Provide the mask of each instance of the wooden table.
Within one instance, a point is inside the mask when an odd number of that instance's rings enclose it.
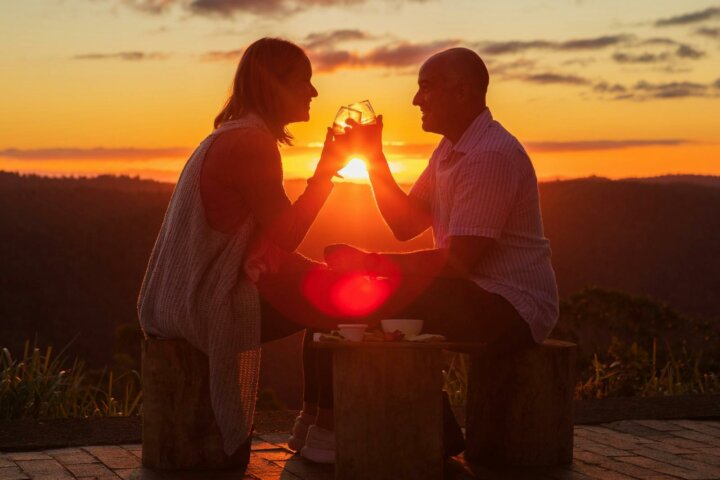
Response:
[[[316,342],[315,347],[333,350],[333,364],[336,450],[335,478],[344,480],[389,479],[438,480],[443,476],[442,415],[442,383],[443,349],[454,348],[460,344],[440,343],[389,342],[352,342],[332,343]]]

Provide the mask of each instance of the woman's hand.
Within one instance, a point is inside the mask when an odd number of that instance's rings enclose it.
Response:
[[[327,129],[323,148],[320,159],[316,167],[315,172],[312,178],[316,179],[329,181],[335,176],[339,176],[337,172],[346,166],[350,159],[350,151],[348,147],[348,139],[346,135],[334,136],[331,128]]]

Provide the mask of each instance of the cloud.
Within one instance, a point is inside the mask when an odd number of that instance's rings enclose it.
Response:
[[[321,72],[330,72],[343,68],[371,68],[375,67],[400,68],[411,66],[419,66],[431,55],[443,50],[460,44],[460,40],[439,40],[441,41],[423,43],[397,42],[377,47],[364,52],[352,51],[343,49],[323,48],[306,48],[306,52],[311,60],[314,70]],[[311,43],[315,42],[318,45],[330,44],[330,38],[342,38],[343,40],[358,39],[368,40],[372,37],[348,29],[348,31],[331,32],[310,38]],[[226,51],[212,51],[202,54],[200,58],[206,61],[238,61],[243,51],[237,49]]]
[[[612,58],[619,63],[651,63],[666,62],[675,58],[684,59],[698,59],[705,56],[705,52],[688,45],[680,44],[674,52],[651,53],[647,52],[639,54],[631,54],[619,52],[615,53]]]
[[[122,4],[142,12],[155,15],[164,13],[170,10],[177,3],[177,0],[122,0]]]
[[[618,63],[654,63],[658,62],[667,61],[671,56],[667,53],[657,54],[649,53],[645,53],[634,55],[625,53],[617,52],[611,57]]]
[[[11,148],[0,150],[0,157],[18,160],[115,160],[138,161],[162,158],[186,157],[192,152],[192,148],[184,147],[158,148],[109,148],[97,147],[95,148],[56,148],[34,149],[21,149]]]
[[[704,56],[705,52],[696,49],[688,45],[680,45],[675,53],[676,56],[680,58],[698,59]]]
[[[612,36],[603,36],[591,38],[575,39],[559,42],[544,40],[522,41],[488,42],[482,42],[477,45],[482,54],[494,55],[511,54],[520,53],[529,50],[538,49],[562,51],[596,50],[628,42],[633,38],[628,35],[616,35]]]
[[[349,29],[343,29],[341,30],[337,30],[319,33],[312,33],[306,36],[302,43],[304,47],[310,50],[333,48],[339,43],[347,41],[358,40],[369,40],[375,38],[372,36],[359,30]]]
[[[703,27],[696,30],[695,34],[707,37],[716,39],[720,39],[720,28],[717,28]]]
[[[515,78],[532,83],[547,85],[548,84],[582,85],[587,85],[592,83],[589,79],[574,75],[554,73],[546,72],[548,73],[530,74]]]
[[[654,99],[664,99],[697,98],[705,97],[712,98],[720,96],[720,78],[713,83],[706,84],[688,81],[656,83],[649,82],[645,80],[640,81],[631,86],[625,86],[618,84],[612,85],[605,82],[600,82],[593,87],[594,91],[604,96],[606,95],[615,100],[631,100],[642,101]]]
[[[641,40],[635,43],[638,46],[651,46],[656,45],[667,46],[680,45],[677,41],[669,38],[663,37],[655,37],[652,38]]]
[[[238,14],[251,14],[261,16],[283,16],[298,13],[312,8],[354,5],[365,3],[369,0],[120,0],[122,4],[141,12],[158,15],[166,13],[176,6],[197,15],[231,18]],[[406,0],[412,2],[423,3],[431,0]],[[401,4],[403,0],[392,0],[396,3]]]
[[[589,151],[619,149],[644,147],[661,146],[674,146],[688,144],[693,142],[688,140],[680,139],[628,139],[624,140],[588,140],[557,142],[552,141],[530,142],[525,142],[525,146],[530,150],[536,152],[558,152],[581,151]]]
[[[188,6],[189,10],[200,15],[207,15],[231,17],[236,13],[250,13],[260,15],[274,15],[291,13],[300,8],[284,0],[192,0]]]
[[[80,54],[72,56],[71,59],[76,60],[114,60],[133,61],[156,60],[164,60],[170,57],[170,55],[165,53],[155,52],[125,51],[127,52],[101,53],[92,53]]]
[[[661,19],[654,22],[654,25],[658,27],[681,25],[683,25],[702,22],[713,18],[720,17],[720,7],[710,7],[703,10]]]
[[[240,49],[232,49],[234,50],[222,51],[210,51],[205,53],[200,56],[200,59],[204,61],[231,61],[238,62],[244,50]]]
[[[627,88],[620,84],[610,84],[606,82],[598,82],[593,88],[594,91],[602,93],[622,94],[626,92]]]
[[[641,81],[634,85],[635,92],[645,93],[652,98],[672,98],[695,97],[700,97],[707,96],[708,86],[701,84],[687,81],[681,82],[653,83],[645,81]]]
[[[319,71],[329,72],[342,68],[366,68],[375,67],[398,68],[413,66],[418,67],[431,55],[446,49],[460,44],[459,40],[442,40],[433,42],[421,43],[401,42],[380,46],[365,52],[353,52],[346,50],[336,50],[328,49],[308,52],[315,69]]]
[[[511,54],[523,52],[532,49],[547,49],[552,48],[553,42],[538,40],[534,41],[517,41],[495,42],[488,42],[480,46],[480,53],[492,55]]]

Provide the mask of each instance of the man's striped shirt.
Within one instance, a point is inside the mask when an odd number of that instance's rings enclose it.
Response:
[[[501,295],[512,304],[529,325],[534,339],[539,343],[547,337],[558,319],[558,296],[555,275],[552,267],[549,241],[544,236],[536,175],[532,163],[519,141],[492,118],[490,111],[486,108],[473,122],[455,145],[444,137],[431,157],[428,165],[410,191],[410,195],[427,203],[431,208],[434,240],[437,248],[448,248],[450,236],[479,236],[496,239],[496,245],[486,252],[474,271],[473,280],[484,290]]]

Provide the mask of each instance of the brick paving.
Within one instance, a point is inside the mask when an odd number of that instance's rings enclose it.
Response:
[[[617,422],[593,426],[576,426],[575,431],[574,463],[563,467],[534,469],[489,469],[467,462],[461,455],[447,462],[445,472],[445,480],[485,479],[494,480],[554,479],[563,480],[599,479],[604,480],[703,480],[720,479],[720,421],[702,421],[678,420],[671,421],[638,420]],[[167,473],[143,469],[140,464],[141,445],[90,446],[29,452],[12,452],[0,453],[0,480],[106,479],[145,480],[238,480],[242,479],[263,480],[333,480],[333,467],[310,464],[287,449],[286,434],[260,434],[254,438],[250,464],[245,472],[229,471],[212,473],[204,472],[183,472]]]

